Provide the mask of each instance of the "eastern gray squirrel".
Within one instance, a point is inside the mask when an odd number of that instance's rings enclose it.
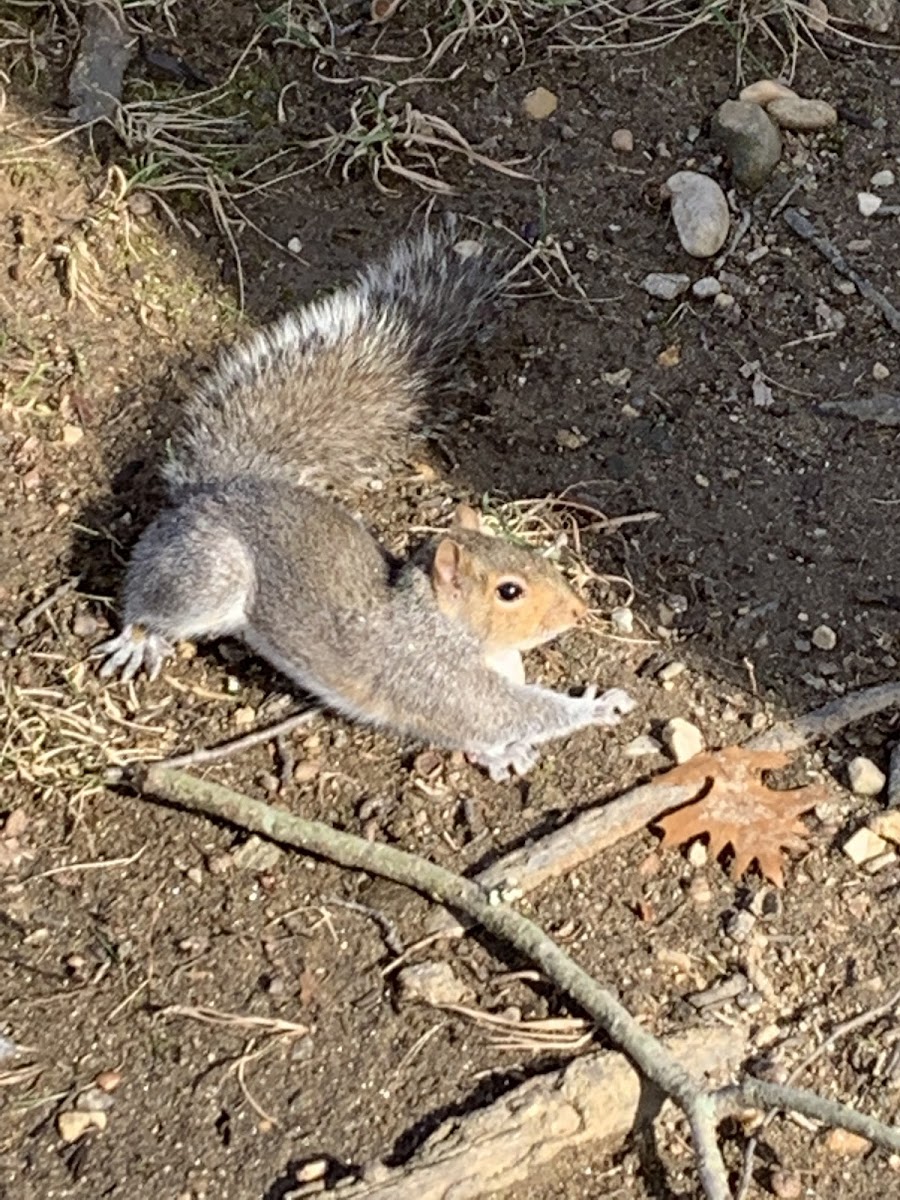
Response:
[[[586,607],[546,558],[481,530],[473,510],[461,509],[456,525],[398,567],[360,523],[325,493],[330,486],[353,483],[397,454],[427,391],[477,332],[498,289],[496,259],[454,243],[452,226],[401,241],[382,264],[368,266],[352,285],[289,314],[229,352],[188,400],[164,470],[170,503],[136,543],[126,574],[123,632],[97,650],[106,659],[100,674],[131,679],[142,666],[153,679],[171,650],[170,642],[235,635],[301,687],[340,713],[444,748],[461,750],[498,780],[528,770],[538,758],[537,745],[590,725],[613,726],[635,705],[621,689],[575,697],[525,683],[518,652],[545,642],[578,622]]]

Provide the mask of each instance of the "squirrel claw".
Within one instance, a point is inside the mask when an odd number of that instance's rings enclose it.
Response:
[[[129,682],[143,666],[150,681],[157,678],[165,658],[172,654],[172,648],[166,640],[159,635],[129,625],[124,627],[118,636],[97,647],[93,657],[106,658],[98,674],[104,680],[120,672],[122,681]]]
[[[491,780],[495,782],[507,782],[512,775],[524,776],[535,765],[539,757],[539,751],[529,743],[517,742],[482,753],[472,752],[467,755],[470,762],[486,769]]]
[[[621,688],[614,688],[606,691],[598,696],[596,687],[592,685],[585,690],[584,698],[591,702],[593,710],[593,723],[603,727],[612,727],[617,725],[623,717],[634,710],[637,704],[634,698]]]

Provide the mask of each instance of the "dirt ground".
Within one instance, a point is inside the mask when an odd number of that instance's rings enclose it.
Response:
[[[113,144],[92,155],[81,141],[37,147],[63,112],[72,28],[44,40],[38,5],[32,42],[7,44],[0,191],[0,441],[6,466],[0,499],[1,815],[20,814],[0,847],[0,1034],[26,1051],[0,1068],[0,1197],[17,1200],[128,1195],[133,1200],[277,1200],[297,1188],[297,1164],[325,1156],[335,1179],[378,1157],[401,1163],[443,1119],[472,1110],[587,1048],[504,1048],[481,1022],[400,999],[389,975],[383,920],[408,944],[421,934],[429,907],[399,887],[247,841],[227,827],[154,805],[109,782],[109,769],[225,739],[277,718],[294,700],[279,675],[234,643],[186,648],[155,683],[101,684],[86,655],[117,623],[116,596],[129,546],[161,502],[156,471],[181,402],[224,342],[342,279],[422,217],[423,191],[394,174],[384,194],[363,164],[308,171],[247,199],[239,242],[247,306],[239,313],[232,252],[200,198],[118,188],[140,165]],[[857,687],[897,679],[900,619],[898,429],[821,412],[819,402],[898,390],[900,338],[779,214],[788,192],[877,289],[900,305],[900,223],[860,216],[855,198],[878,169],[900,170],[900,54],[862,45],[802,49],[795,86],[839,107],[838,127],[821,135],[789,137],[781,165],[756,199],[735,198],[750,225],[717,275],[735,303],[652,300],[638,285],[649,271],[709,273],[681,250],[658,188],[672,171],[689,166],[728,180],[708,133],[714,107],[734,92],[734,42],[722,28],[703,28],[654,55],[560,54],[522,17],[523,55],[509,29],[471,34],[435,76],[401,91],[422,111],[450,119],[485,156],[521,162],[526,180],[443,154],[438,167],[457,193],[435,203],[491,225],[521,251],[541,235],[558,248],[552,291],[526,270],[531,294],[507,306],[492,341],[469,356],[464,386],[445,399],[426,451],[436,471],[411,470],[352,500],[393,549],[404,549],[411,529],[444,522],[456,500],[576,494],[610,517],[657,516],[608,526],[580,514],[581,557],[599,577],[588,588],[601,613],[631,603],[637,622],[630,638],[604,620],[530,656],[529,673],[558,686],[596,681],[628,687],[640,707],[616,732],[589,731],[549,751],[529,779],[501,786],[456,760],[323,716],[292,739],[289,760],[270,743],[207,770],[212,779],[465,872],[667,766],[665,754],[631,758],[625,747],[677,715],[697,723],[710,746],[733,744],[773,717],[801,713]],[[860,723],[803,760],[832,796],[809,817],[810,843],[779,894],[752,872],[740,885],[700,852],[658,851],[659,834],[644,831],[520,903],[655,1033],[741,1022],[776,1072],[801,1062],[837,1022],[885,1001],[900,979],[897,862],[871,875],[840,853],[841,840],[884,802],[850,796],[845,765],[860,752],[885,769],[899,726],[896,713]],[[349,90],[314,75],[308,48],[278,44],[267,25],[230,84],[249,148],[301,166],[316,158],[298,144],[345,125]],[[673,1116],[660,1125],[655,1149],[562,1153],[509,1195],[518,1199],[699,1196],[685,1125]],[[900,1163],[876,1152],[852,1157],[831,1151],[823,1132],[780,1117],[764,1132],[748,1197],[771,1195],[780,1168],[818,1200],[900,1195]],[[799,1081],[895,1122],[900,1104],[900,1021],[895,1012],[838,1041]],[[430,949],[471,988],[471,1008],[526,1019],[578,1015],[564,997],[489,939],[472,937]],[[261,24],[256,5],[185,2],[140,18],[211,83],[222,82]],[[56,1117],[101,1071],[120,1073],[105,1131],[65,1144]],[[406,4],[375,48],[420,55],[428,21],[436,45],[455,6]],[[736,998],[698,1012],[687,997],[741,971],[749,980]],[[522,97],[539,85],[558,95],[557,112],[540,122],[522,116]],[[204,1010],[292,1022],[280,1032],[200,1020]],[[124,95],[148,95],[149,63],[134,59]],[[737,1127],[724,1136],[729,1167],[740,1171],[745,1138]],[[365,75],[379,63],[335,57],[328,69]],[[837,635],[832,650],[816,649],[811,632],[824,624]],[[610,148],[614,129],[633,131],[632,154]],[[348,41],[362,56],[377,33],[362,27]],[[686,669],[663,687],[658,671],[674,661]],[[754,402],[754,378],[771,388],[771,402]]]

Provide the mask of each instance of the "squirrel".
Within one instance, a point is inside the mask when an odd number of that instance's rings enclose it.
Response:
[[[97,648],[102,677],[132,678],[142,667],[153,680],[175,642],[235,635],[293,682],[345,716],[466,755],[498,781],[530,770],[540,744],[590,725],[613,726],[635,705],[621,688],[576,697],[524,682],[520,652],[549,640],[578,622],[587,608],[550,563],[536,552],[485,532],[473,510],[462,507],[452,528],[398,565],[364,527],[329,495],[330,490],[359,481],[397,455],[427,393],[475,336],[499,291],[497,258],[454,243],[452,225],[401,240],[382,263],[365,267],[354,283],[281,318],[229,352],[188,399],[163,470],[170,503],[138,539],[126,571],[122,633]]]

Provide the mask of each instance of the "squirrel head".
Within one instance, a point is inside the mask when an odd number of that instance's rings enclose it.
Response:
[[[435,543],[430,568],[431,583],[439,609],[449,618],[466,623],[489,654],[506,650],[526,650],[548,641],[578,623],[587,611],[587,605],[570,587],[561,574],[546,558],[531,550],[485,532],[478,514],[468,506],[459,506],[451,532]]]

